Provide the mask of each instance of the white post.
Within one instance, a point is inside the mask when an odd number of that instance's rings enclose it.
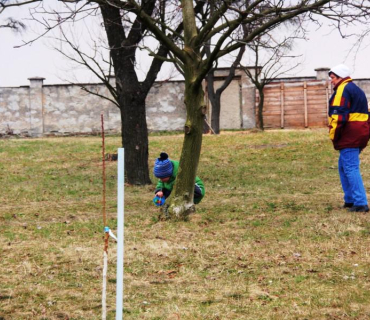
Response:
[[[124,149],[119,147],[118,152],[118,169],[117,192],[117,265],[116,288],[116,320],[123,320],[123,288],[124,266]]]

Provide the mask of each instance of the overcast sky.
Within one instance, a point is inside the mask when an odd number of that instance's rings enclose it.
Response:
[[[78,69],[59,53],[54,50],[47,39],[41,39],[32,44],[18,48],[14,48],[25,40],[32,39],[35,35],[34,31],[39,32],[42,28],[33,26],[27,19],[29,7],[21,7],[13,9],[8,9],[1,15],[1,20],[8,16],[20,19],[29,26],[25,32],[18,34],[0,27],[0,83],[1,87],[28,85],[30,77],[43,77],[47,80],[43,83],[48,84],[64,83],[68,80],[74,81],[78,80],[82,82],[96,82],[96,78],[92,77],[90,72]],[[302,65],[294,74],[301,76],[315,76],[315,68],[334,66],[340,63],[345,63],[353,70],[352,78],[370,78],[370,65],[369,61],[370,47],[365,44],[370,42],[370,38],[366,40],[356,55],[352,48],[354,40],[342,39],[337,31],[332,31],[327,27],[321,27],[310,32],[308,36],[309,40],[296,42],[294,53],[303,55],[304,61]],[[48,0],[48,4],[55,2],[56,7],[61,5],[59,1],[53,0]],[[141,65],[145,65],[145,61],[141,61]]]

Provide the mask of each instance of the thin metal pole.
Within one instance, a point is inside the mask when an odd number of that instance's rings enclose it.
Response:
[[[124,149],[119,147],[118,152],[118,169],[117,192],[117,265],[116,288],[116,320],[122,320],[123,314],[123,290],[124,268]]]

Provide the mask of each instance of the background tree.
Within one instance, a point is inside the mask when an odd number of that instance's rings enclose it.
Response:
[[[253,62],[248,64],[249,67],[241,65],[243,70],[254,85],[258,91],[259,97],[257,109],[258,127],[260,130],[264,130],[263,114],[264,98],[264,89],[266,85],[270,83],[275,79],[297,68],[301,63],[296,59],[301,56],[289,54],[291,52],[294,40],[296,40],[298,36],[290,36],[281,40],[277,40],[270,34],[266,34],[266,35],[259,37],[248,43],[247,48],[250,54],[248,54],[249,60]]]
[[[242,46],[239,50],[238,54],[234,61],[230,66],[229,71],[226,77],[220,86],[215,90],[215,71],[218,65],[218,61],[215,61],[214,66],[210,70],[205,78],[206,82],[206,86],[207,94],[209,100],[211,104],[211,123],[210,128],[214,134],[220,134],[220,122],[221,100],[221,96],[224,91],[229,85],[233,79],[235,75],[235,71],[239,64],[242,58],[245,51],[245,46]],[[211,37],[205,47],[205,56],[210,57],[212,50],[212,39]],[[214,15],[215,5],[214,1],[209,1],[209,14]],[[201,21],[205,24],[208,18],[206,14],[205,14]]]
[[[339,28],[348,23],[352,23],[355,19],[360,20],[366,20],[368,8],[363,6],[363,1],[300,0],[295,2],[279,1],[246,1],[241,5],[230,0],[215,2],[215,10],[204,25],[197,25],[193,0],[183,0],[179,9],[182,13],[184,28],[184,33],[179,37],[181,44],[174,43],[169,35],[173,34],[173,29],[163,25],[144,11],[141,3],[131,0],[123,3],[117,0],[105,2],[123,9],[130,7],[131,11],[137,14],[143,24],[152,32],[153,36],[169,49],[177,63],[184,70],[185,80],[185,102],[187,113],[184,139],[177,182],[171,195],[169,212],[183,219],[194,209],[193,198],[194,183],[199,161],[202,139],[203,118],[206,112],[202,82],[216,61],[220,58],[238,49],[246,43],[250,42],[258,36],[270,31],[285,22],[299,16],[303,19],[313,19],[315,14],[324,16],[338,23]],[[208,58],[203,58],[203,52],[208,41],[215,35],[219,35]],[[242,25],[247,25],[249,31],[247,35],[240,31]]]
[[[147,38],[151,36],[146,25],[141,23],[131,5],[127,4],[118,6],[106,1],[81,1],[73,5],[65,4],[65,13],[52,11],[43,7],[37,9],[33,15],[35,19],[44,25],[46,31],[42,36],[53,29],[69,22],[75,22],[88,16],[101,14],[109,48],[109,58],[104,61],[103,57],[98,63],[95,49],[87,54],[77,45],[71,41],[66,33],[61,32],[61,40],[69,45],[77,56],[73,57],[61,49],[57,50],[76,62],[89,68],[107,87],[112,96],[106,97],[97,92],[91,92],[84,86],[85,90],[109,100],[115,104],[120,110],[121,120],[122,145],[125,149],[125,170],[128,183],[140,185],[150,184],[148,160],[148,133],[146,119],[146,106],[145,101],[150,89],[154,83],[163,63],[168,60],[169,47],[156,41],[150,45],[146,45]],[[170,1],[163,1],[149,0],[142,3],[142,13],[151,17],[158,22],[160,29],[175,23],[175,27],[167,38],[174,42],[183,29],[181,18],[177,5],[173,5]],[[146,49],[154,57],[143,81],[139,81],[136,58],[138,51]],[[50,23],[41,18],[35,18],[36,13],[44,15],[54,13],[57,17],[54,23]],[[117,87],[113,86],[109,80],[111,74],[113,69]],[[200,11],[205,3],[200,1],[195,8],[195,12]],[[102,67],[101,62],[106,63],[106,68]]]
[[[211,103],[211,126],[213,133],[218,134],[220,133],[220,124],[221,102],[221,95],[229,85],[234,78],[236,69],[239,65],[245,51],[245,46],[242,46],[239,50],[238,54],[231,66],[229,70],[228,74],[225,79],[219,87],[215,90],[215,67],[211,68],[206,77],[207,90],[208,98]],[[210,49],[206,49],[207,55],[210,55]]]
[[[228,74],[221,86],[216,91],[214,85],[214,68],[211,69],[206,78],[207,84],[207,89],[208,97],[211,103],[212,108],[211,113],[211,128],[214,133],[219,134],[220,130],[221,95],[234,78],[236,68],[241,67],[252,82],[256,87],[259,93],[260,100],[258,106],[258,127],[263,130],[263,116],[262,111],[264,100],[264,96],[263,91],[264,87],[276,78],[291,71],[297,67],[299,63],[292,66],[292,59],[297,58],[297,56],[287,54],[292,49],[293,41],[299,38],[303,38],[303,35],[298,35],[305,30],[299,28],[294,34],[281,40],[277,40],[281,38],[277,33],[283,33],[281,27],[273,36],[269,33],[264,35],[260,35],[246,45],[241,47],[229,70]],[[285,27],[290,26],[295,26],[299,25],[299,19],[291,19]],[[248,65],[253,67],[249,68],[240,64],[245,56],[249,62]],[[247,25],[242,25],[243,31],[246,35],[249,33]],[[210,54],[209,46],[207,46],[206,55]]]
[[[211,104],[211,123],[210,125],[205,118],[204,128],[206,133],[209,129],[215,134],[220,134],[220,120],[221,100],[221,96],[224,91],[229,85],[233,79],[235,75],[235,71],[239,64],[245,50],[245,46],[242,46],[239,50],[239,52],[237,56],[234,60],[229,69],[229,71],[226,77],[220,86],[215,90],[215,71],[218,65],[218,61],[215,61],[214,66],[210,70],[205,78],[206,82],[206,86],[207,96]],[[208,5],[204,7],[204,10],[199,11],[199,14],[195,17],[199,18],[197,20],[201,25],[205,25],[207,23],[209,16],[213,14],[215,6],[214,1],[208,1]],[[208,57],[211,53],[212,49],[212,37],[208,41],[202,54]],[[184,75],[183,69],[176,64],[176,60],[173,60],[180,74]]]
[[[128,183],[140,185],[150,184],[148,160],[148,133],[146,119],[146,106],[145,101],[148,93],[154,82],[169,51],[167,47],[161,44],[149,50],[154,57],[143,81],[139,81],[137,66],[137,51],[147,47],[144,40],[147,35],[147,26],[140,21],[131,10],[131,6],[118,7],[102,1],[91,1],[71,5],[66,3],[64,13],[52,11],[43,7],[37,8],[33,15],[35,19],[44,25],[46,32],[69,22],[74,22],[88,16],[101,14],[109,48],[109,58],[97,60],[97,51],[86,53],[76,44],[71,40],[65,32],[61,32],[61,40],[72,48],[76,56],[69,55],[62,49],[57,50],[77,63],[87,66],[106,86],[111,94],[109,98],[97,92],[91,92],[111,101],[120,109],[121,123],[122,145],[125,149],[125,169]],[[176,20],[177,13],[166,9],[166,1],[161,1],[157,7],[155,0],[149,0],[144,2],[142,8],[144,13],[162,24],[168,24],[167,19]],[[40,13],[43,17],[47,14],[55,14],[57,23],[51,23],[41,18],[36,18]],[[170,38],[173,42],[182,29],[182,25],[180,21]],[[113,68],[116,83],[116,87],[111,84],[109,80]],[[105,68],[100,62],[107,63]],[[204,2],[197,7],[202,7]],[[88,91],[87,87],[83,88]]]
[[[148,136],[146,118],[145,99],[151,87],[154,82],[164,60],[154,59],[145,80],[140,82],[135,71],[136,57],[136,51],[145,31],[147,27],[136,18],[128,31],[125,30],[124,20],[126,12],[123,12],[118,8],[103,3],[99,5],[102,15],[109,45],[111,57],[113,63],[116,82],[116,100],[120,109],[121,115],[121,123],[122,145],[125,149],[125,165],[128,184],[150,184],[148,161]],[[143,6],[143,10],[147,15],[152,15],[155,5],[155,1],[147,1]],[[168,49],[161,45],[157,53],[160,56],[167,56]]]

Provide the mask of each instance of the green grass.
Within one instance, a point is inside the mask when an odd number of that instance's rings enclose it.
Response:
[[[353,214],[341,209],[342,195],[337,169],[337,152],[333,150],[325,130],[305,130],[299,131],[277,130],[262,132],[223,132],[220,136],[204,135],[198,174],[206,184],[206,196],[188,222],[160,221],[158,209],[152,203],[155,180],[151,172],[153,186],[125,186],[125,276],[124,319],[370,319],[370,228],[369,215]],[[0,181],[1,185],[0,230],[0,319],[100,319],[103,253],[101,137],[65,137],[60,138],[0,140]],[[183,135],[167,132],[150,135],[150,167],[161,151],[167,151],[172,159],[180,159]],[[107,210],[109,227],[116,230],[116,162],[107,162]],[[116,245],[112,240],[109,245],[108,295],[108,319],[115,319]],[[367,148],[361,156],[362,172],[367,190],[370,176],[370,154]],[[106,153],[114,153],[120,145],[120,136],[108,136],[106,140]]]

